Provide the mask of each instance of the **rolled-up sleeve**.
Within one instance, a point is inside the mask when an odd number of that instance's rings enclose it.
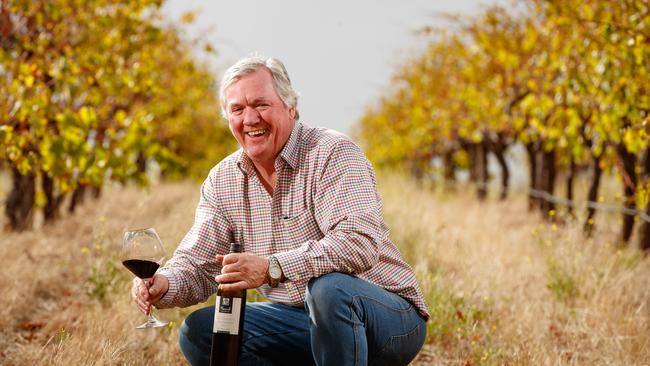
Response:
[[[166,276],[169,282],[168,291],[160,301],[156,303],[156,307],[163,308],[178,306],[182,307],[192,305],[206,300],[217,288],[217,284],[214,278],[221,270],[221,266],[216,263],[215,254],[227,254],[232,235],[231,225],[224,216],[220,207],[211,171],[211,173],[202,185],[199,202],[196,211],[193,225],[175,251],[172,258],[157,272]]]

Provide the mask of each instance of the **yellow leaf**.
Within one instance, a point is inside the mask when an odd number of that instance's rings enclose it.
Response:
[[[585,20],[592,20],[594,16],[593,10],[589,4],[584,4],[582,7],[582,8],[584,15]]]
[[[80,119],[84,126],[89,126],[93,125],[96,120],[96,115],[94,109],[85,106],[80,109],[79,114]]]
[[[33,86],[35,78],[31,75],[29,75],[25,77],[25,84],[28,88],[29,87]]]

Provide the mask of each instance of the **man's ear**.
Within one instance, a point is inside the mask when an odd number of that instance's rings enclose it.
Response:
[[[295,120],[296,115],[296,111],[295,107],[291,107],[289,111],[290,117]]]

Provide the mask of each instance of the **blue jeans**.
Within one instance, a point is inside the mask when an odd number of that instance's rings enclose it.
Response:
[[[335,272],[311,280],[306,291],[305,308],[296,308],[281,304],[263,303],[249,303],[246,308],[242,351],[240,365],[333,365],[337,366],[356,365],[406,365],[416,356],[425,340],[426,330],[425,321],[413,305],[401,297],[368,282],[349,275]],[[192,312],[182,324],[179,337],[180,347],[187,360],[193,365],[207,365],[209,361],[214,313],[214,305]]]

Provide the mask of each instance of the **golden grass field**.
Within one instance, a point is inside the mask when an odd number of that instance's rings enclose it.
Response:
[[[493,199],[479,204],[468,187],[451,191],[422,188],[400,176],[390,175],[379,179],[392,237],[417,272],[433,316],[428,324],[428,341],[414,365],[650,365],[650,260],[633,248],[622,249],[615,246],[619,217],[598,213],[597,230],[592,240],[583,238],[577,223],[554,225],[527,211],[525,195],[515,195],[504,203]],[[134,188],[106,187],[101,200],[88,202],[74,215],[65,217],[53,225],[20,234],[3,232],[0,241],[0,290],[0,365],[171,365],[184,364],[176,342],[179,323],[192,309],[160,310],[157,315],[172,322],[166,329],[139,331],[132,327],[145,319],[129,298],[131,274],[119,264],[118,253],[124,229],[149,226],[156,227],[170,253],[191,225],[199,188],[195,183],[159,184],[145,191]]]

